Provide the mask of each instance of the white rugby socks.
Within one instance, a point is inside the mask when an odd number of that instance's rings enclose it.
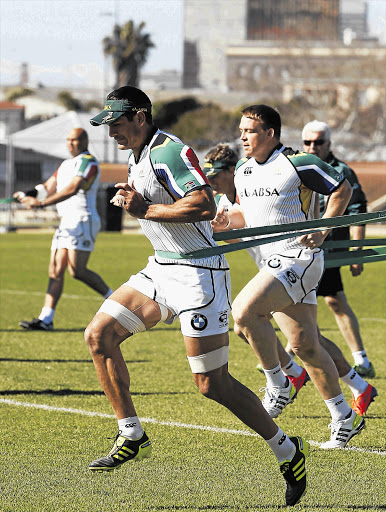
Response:
[[[129,417],[118,420],[118,428],[122,436],[132,440],[139,440],[142,436],[144,431],[139,420],[138,415],[133,417]]]
[[[333,398],[324,401],[328,408],[330,412],[333,421],[341,421],[345,419],[350,415],[352,411],[347,402],[342,392],[341,394]]]
[[[53,320],[55,312],[55,310],[49,307],[43,307],[41,312],[38,318],[43,322],[47,324],[50,324]]]
[[[284,432],[278,427],[278,431],[274,437],[266,441],[272,450],[279,463],[283,462],[286,460],[292,460],[296,450],[294,444]]]
[[[286,385],[286,376],[284,375],[282,370],[280,364],[276,367],[268,370],[264,368],[263,368],[265,376],[266,376],[267,383],[267,387],[269,388],[276,387],[285,387]]]

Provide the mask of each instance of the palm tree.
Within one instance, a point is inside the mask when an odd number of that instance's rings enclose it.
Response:
[[[141,22],[137,27],[131,19],[122,26],[115,24],[113,31],[113,36],[104,38],[103,41],[103,49],[105,56],[113,56],[113,64],[116,74],[116,87],[127,85],[138,86],[140,69],[146,62],[148,55],[149,49],[155,46],[151,40],[149,34],[140,33],[145,26],[145,22]]]

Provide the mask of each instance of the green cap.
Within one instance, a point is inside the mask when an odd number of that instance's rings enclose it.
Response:
[[[212,177],[216,175],[221,171],[229,169],[231,165],[220,160],[212,162],[205,162],[204,167],[203,169],[207,177]]]
[[[96,126],[104,124],[109,124],[115,121],[127,112],[136,112],[140,111],[147,112],[151,112],[151,104],[149,103],[141,105],[138,105],[131,101],[127,100],[107,100],[104,107],[103,111],[91,119],[90,120],[91,125]]]

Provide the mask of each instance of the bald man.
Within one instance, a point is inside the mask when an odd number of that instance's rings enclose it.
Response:
[[[53,321],[55,310],[63,289],[65,272],[67,267],[72,277],[81,281],[106,298],[113,292],[98,274],[87,268],[89,257],[94,248],[96,236],[100,229],[100,220],[96,207],[97,192],[100,178],[100,171],[98,160],[88,152],[88,134],[83,128],[74,128],[69,133],[67,139],[67,146],[72,158],[64,160],[55,173],[42,184],[36,185],[34,190],[26,192],[15,192],[14,197],[28,209],[36,209],[56,205],[60,219],[60,223],[54,235],[51,247],[51,253],[48,271],[49,279],[43,307],[39,317],[29,321],[21,321],[20,326],[26,329],[49,331],[53,330]]]

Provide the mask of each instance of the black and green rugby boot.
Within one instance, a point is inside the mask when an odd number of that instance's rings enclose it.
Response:
[[[150,456],[152,445],[146,433],[144,432],[142,437],[138,440],[131,440],[121,436],[119,431],[114,441],[113,447],[107,456],[98,459],[94,461],[88,466],[90,470],[98,472],[105,471],[110,471],[120,467],[124,463],[130,460],[135,460],[139,461]]]
[[[286,481],[287,485],[285,497],[287,506],[292,506],[297,503],[306,491],[306,476],[305,459],[309,456],[310,444],[299,436],[289,437],[289,439],[294,443],[296,451],[292,459],[284,461],[280,465],[280,470]]]

